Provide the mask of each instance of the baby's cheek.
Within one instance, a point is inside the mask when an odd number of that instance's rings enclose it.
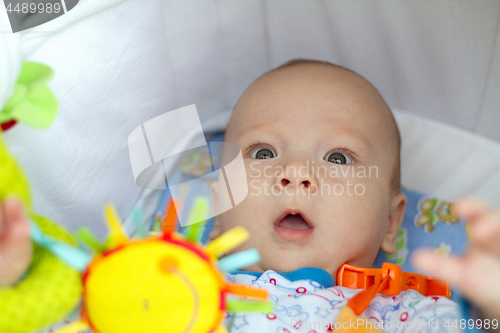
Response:
[[[358,233],[360,229],[373,231],[376,226],[376,221],[383,220],[383,213],[387,210],[388,194],[381,190],[377,179],[371,178],[347,179],[343,178],[334,184],[333,191],[329,193],[324,192],[318,203],[319,206],[327,207],[328,212],[324,212],[327,216],[331,216],[338,220],[346,221],[347,225],[350,226],[350,230],[357,230]]]
[[[274,181],[276,177],[280,172],[281,168],[277,167],[272,161],[266,160],[262,161],[253,159],[254,160],[249,160],[245,161],[245,164],[248,181],[256,179],[262,181],[266,180],[270,182]]]
[[[238,226],[244,226],[249,232],[253,233],[260,223],[263,223],[263,211],[265,207],[265,198],[253,194],[251,189],[249,187],[249,193],[241,202],[224,213],[221,221],[225,226],[228,229]]]
[[[356,185],[365,184],[370,175],[369,173],[364,171],[365,167],[346,165],[339,165],[331,163],[331,165],[326,168],[324,166],[316,168],[314,171],[315,176],[312,182],[321,188],[325,189],[329,186],[336,189],[335,194],[341,192],[340,186],[344,187],[344,190],[350,189]],[[361,189],[356,189],[360,192],[361,192]]]
[[[337,202],[341,201],[350,205],[355,206],[371,197],[376,195],[374,191],[376,184],[372,179],[367,178],[345,177],[337,177],[335,178],[320,178],[317,184],[318,196],[330,201]],[[315,183],[313,187],[317,187]]]

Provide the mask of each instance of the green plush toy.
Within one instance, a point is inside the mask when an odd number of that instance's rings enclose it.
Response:
[[[79,272],[64,263],[45,248],[34,243],[34,255],[30,266],[23,279],[13,286],[0,288],[0,333],[25,333],[39,330],[58,321],[66,316],[78,305],[82,292],[81,276]],[[24,62],[12,97],[3,108],[0,114],[0,123],[4,130],[16,122],[21,121],[35,127],[42,128],[48,127],[55,119],[58,109],[57,99],[47,85],[53,74],[52,69],[45,65],[32,62]],[[0,132],[0,203],[9,195],[17,195],[24,204],[29,215],[36,223],[44,233],[72,245],[77,245],[77,239],[63,228],[50,219],[34,214],[29,183],[27,178],[14,157],[10,154]]]

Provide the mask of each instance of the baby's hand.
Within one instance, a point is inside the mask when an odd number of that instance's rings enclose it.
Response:
[[[22,276],[29,266],[31,262],[33,253],[33,247],[30,235],[30,227],[28,221],[27,214],[20,200],[13,198],[9,198],[0,204],[0,287],[11,286]]]
[[[466,253],[461,256],[439,255],[427,250],[416,253],[413,259],[415,265],[430,274],[445,278],[466,297],[480,308],[486,317],[500,320],[500,210],[489,209],[482,201],[472,198],[465,198],[458,201],[455,207],[458,214],[466,220],[469,225],[469,231],[471,243]]]

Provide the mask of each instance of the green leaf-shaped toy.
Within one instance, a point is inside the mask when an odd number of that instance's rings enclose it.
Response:
[[[53,71],[49,66],[34,62],[25,61],[22,66],[20,75],[16,84],[13,96],[10,99],[0,113],[0,123],[4,123],[12,120],[21,121],[31,126],[39,128],[45,128],[51,125],[55,119],[57,115],[59,107],[56,97],[47,84],[53,76]]]

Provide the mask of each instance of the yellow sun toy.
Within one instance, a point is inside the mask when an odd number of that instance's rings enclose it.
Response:
[[[175,232],[177,213],[171,200],[160,234],[140,239],[129,240],[113,207],[108,205],[105,209],[110,235],[103,246],[87,228],[79,229],[78,236],[96,253],[93,257],[79,248],[75,237],[51,220],[34,214],[28,179],[4,143],[1,133],[9,129],[19,121],[40,128],[48,127],[54,120],[58,110],[57,98],[46,85],[54,73],[50,67],[38,63],[24,62],[12,96],[5,106],[0,106],[0,202],[8,195],[15,194],[22,200],[28,212],[34,249],[33,260],[25,276],[13,286],[0,288],[0,333],[25,333],[39,330],[60,320],[76,307],[83,294],[83,303],[80,320],[57,331],[61,333],[76,332],[90,328],[96,333],[126,333],[131,332],[154,333],[221,333],[226,331],[221,322],[227,311],[272,311],[272,302],[262,301],[268,297],[267,290],[226,282],[221,272],[245,267],[260,260],[257,250],[252,249],[217,260],[249,237],[248,232],[241,227],[229,231],[204,247],[198,242],[205,226],[203,222],[190,225],[187,229],[187,237]],[[200,199],[191,213],[204,216],[207,202]],[[144,226],[139,216],[135,223]],[[235,295],[232,300],[225,297],[231,294]],[[195,221],[204,220],[197,215]]]
[[[264,300],[269,295],[266,290],[249,286],[226,282],[221,272],[241,268],[256,262],[260,259],[257,250],[253,249],[217,259],[246,240],[250,234],[243,228],[238,226],[209,243],[204,249],[198,241],[201,223],[189,226],[187,238],[175,231],[177,214],[171,199],[168,211],[162,223],[162,233],[141,239],[129,240],[123,230],[121,223],[112,205],[105,206],[105,212],[110,234],[105,246],[98,244],[94,238],[86,237],[85,242],[95,250],[99,250],[83,274],[83,306],[80,320],[53,333],[71,333],[90,328],[96,333],[130,333],[134,332],[155,333],[207,333],[211,332],[222,333],[227,331],[221,322],[224,318],[226,311],[257,311],[268,312],[272,310],[272,303]],[[228,293],[244,296],[226,299]],[[246,297],[256,298],[251,300]]]

